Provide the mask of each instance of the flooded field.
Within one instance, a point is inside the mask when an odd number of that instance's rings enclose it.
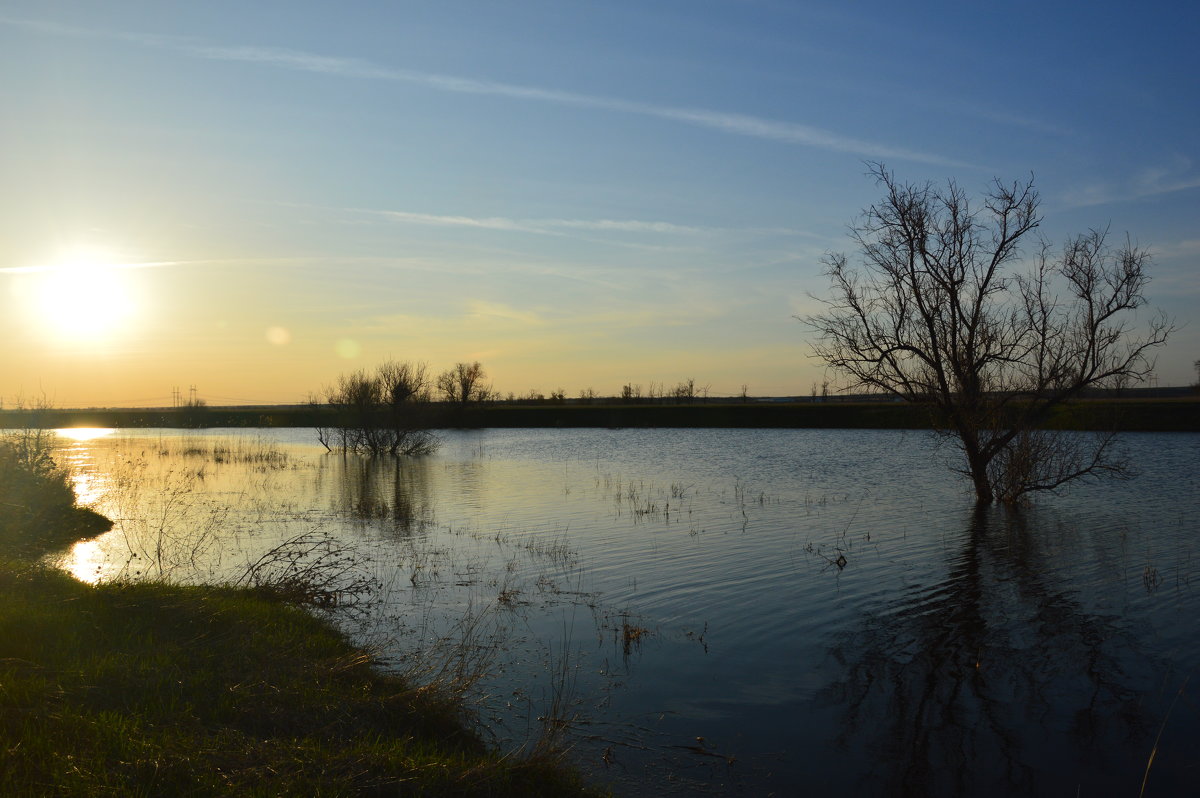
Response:
[[[309,430],[131,430],[64,433],[60,450],[82,500],[115,520],[113,531],[64,552],[57,562],[84,581],[161,576],[180,581],[250,581],[290,574],[326,580],[330,616],[390,665],[464,690],[503,749],[557,732],[590,777],[622,794],[1137,794],[1182,795],[1200,772],[1200,722],[1192,679],[1200,653],[1200,434],[1130,434],[1124,444],[1141,474],[1133,481],[1081,487],[1015,512],[994,507],[977,514],[967,487],[944,464],[955,456],[924,433],[858,430],[577,430],[444,431],[439,453],[419,460],[369,460],[325,453]]]

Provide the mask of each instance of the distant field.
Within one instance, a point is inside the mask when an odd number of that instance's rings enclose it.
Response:
[[[895,402],[807,401],[801,402],[725,401],[684,404],[594,403],[492,403],[465,408],[447,408],[439,426],[466,428],[507,427],[546,427],[815,428],[929,429],[932,416],[926,408]],[[37,411],[0,410],[0,427],[14,428],[29,425],[48,427],[92,426],[107,427],[313,427],[329,423],[329,418],[307,406],[288,405],[252,407],[208,407],[200,409],[57,409]],[[1119,429],[1129,431],[1200,431],[1200,396],[1165,399],[1093,399],[1076,401],[1059,408],[1048,426],[1066,429]]]

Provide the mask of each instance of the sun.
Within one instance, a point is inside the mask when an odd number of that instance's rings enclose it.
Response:
[[[33,292],[31,309],[37,321],[52,334],[63,341],[76,344],[103,342],[128,329],[137,311],[136,290],[129,268],[94,255],[76,255],[38,270]]]

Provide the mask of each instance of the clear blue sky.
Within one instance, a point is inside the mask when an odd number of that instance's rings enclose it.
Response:
[[[344,371],[392,357],[429,361],[434,370],[478,358],[503,392],[593,389],[611,395],[624,383],[695,381],[716,393],[805,394],[822,375],[793,316],[814,308],[808,293],[822,294],[821,254],[848,248],[845,225],[878,196],[863,162],[882,159],[902,180],[954,180],[976,193],[992,179],[1034,176],[1043,198],[1043,234],[1053,242],[1098,225],[1154,250],[1150,299],[1183,327],[1159,356],[1160,385],[1193,382],[1200,337],[1200,5],[1171,3],[581,2],[7,2],[0,13],[0,337],[0,397],[45,395],[60,405],[170,403],[171,387],[195,385],[208,401],[296,401]],[[50,286],[45,266],[75,265]],[[99,319],[97,304],[118,309]]]

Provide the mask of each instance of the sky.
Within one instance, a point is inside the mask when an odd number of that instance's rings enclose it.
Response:
[[[498,391],[618,394],[622,385],[694,381],[714,395],[804,395],[827,377],[796,317],[816,311],[829,288],[820,263],[827,252],[853,252],[846,227],[881,194],[867,174],[867,162],[882,161],[901,181],[954,181],[978,198],[992,180],[1034,179],[1042,199],[1041,235],[1057,245],[1093,227],[1150,249],[1154,259],[1147,299],[1180,327],[1159,354],[1154,380],[1164,386],[1195,382],[1200,341],[1200,3],[787,2],[776,0],[425,2],[72,2],[5,0],[0,18],[0,402],[47,400],[60,407],[171,405],[175,388],[213,404],[296,403],[349,372],[391,359],[424,361],[435,371],[478,359]]]

